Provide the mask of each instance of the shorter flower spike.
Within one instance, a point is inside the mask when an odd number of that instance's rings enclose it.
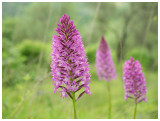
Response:
[[[111,54],[110,49],[106,41],[105,40],[104,36],[102,36],[99,47],[96,54],[96,63],[97,71],[99,79],[100,80],[105,79],[109,82],[111,79],[115,79],[116,77],[116,73],[114,65]]]
[[[125,92],[125,96],[124,97],[126,101],[128,98],[132,98],[137,100],[137,103],[142,101],[146,101],[147,100],[146,95],[146,91],[147,91],[146,87],[146,83],[144,75],[143,76],[141,65],[138,60],[134,61],[134,60],[131,56],[130,60],[126,61],[125,62],[123,72],[124,88]]]

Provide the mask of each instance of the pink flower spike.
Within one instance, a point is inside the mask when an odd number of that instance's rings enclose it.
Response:
[[[96,54],[96,63],[97,71],[99,79],[100,80],[104,79],[108,81],[108,83],[111,79],[115,79],[117,74],[116,73],[112,58],[111,54],[110,49],[106,41],[105,40],[104,36],[102,36],[99,47]]]
[[[139,61],[134,61],[134,60],[131,56],[130,60],[126,61],[125,61],[124,65],[123,74],[124,85],[125,95],[125,100],[129,99],[127,98],[132,98],[137,100],[137,104],[138,103],[142,101],[146,101],[148,99],[144,96],[146,96],[147,89],[146,88],[146,83],[145,78],[142,72],[141,63],[140,65]]]
[[[51,68],[51,75],[54,77],[52,78],[54,85],[54,92],[55,92],[60,89],[61,96],[62,98],[66,98],[68,93],[68,95],[72,98],[72,94],[89,85],[90,81],[89,67],[84,49],[84,46],[82,42],[81,37],[78,32],[78,31],[75,27],[73,20],[70,20],[70,16],[67,16],[65,13],[60,19],[60,23],[57,23],[57,27],[56,30],[58,34],[59,35],[53,35],[52,51],[51,55],[52,61],[50,66]],[[90,95],[90,89],[88,88],[89,89],[82,94],[86,93]],[[82,95],[78,97],[80,98]],[[83,83],[83,85],[80,84]]]

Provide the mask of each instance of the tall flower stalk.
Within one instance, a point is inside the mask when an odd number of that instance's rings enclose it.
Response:
[[[76,102],[80,97],[81,99],[82,95],[86,93],[86,94],[91,95],[89,84],[91,82],[90,80],[89,67],[84,49],[84,46],[82,42],[81,37],[73,22],[73,20],[70,20],[70,16],[67,16],[65,13],[60,19],[60,24],[57,23],[57,26],[56,31],[59,35],[53,35],[52,51],[51,55],[52,59],[51,66],[51,72],[54,88],[54,93],[57,92],[61,93],[61,97],[65,99],[68,95],[72,100],[73,104],[74,118],[77,118],[76,111]],[[76,98],[76,92],[79,92],[77,91],[81,91],[80,95]]]
[[[134,60],[131,56],[130,60],[126,61],[125,60],[123,72],[124,87],[125,93],[124,97],[126,101],[129,97],[130,98],[134,99],[135,104],[133,118],[134,119],[136,118],[137,104],[141,102],[141,101],[145,101],[147,100],[146,95],[146,91],[147,91],[146,87],[146,83],[145,78],[142,71],[141,65],[138,60],[134,61]]]
[[[109,103],[108,110],[108,118],[111,118],[111,95],[110,82],[111,80],[116,78],[116,73],[114,65],[111,54],[110,49],[104,37],[105,36],[102,36],[99,47],[96,54],[96,59],[97,75],[98,73],[99,80],[103,80],[103,79],[107,81],[107,85],[108,93],[107,91],[108,97],[108,105]]]

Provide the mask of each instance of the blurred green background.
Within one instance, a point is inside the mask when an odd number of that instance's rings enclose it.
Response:
[[[104,35],[110,47],[118,76],[116,80],[111,81],[112,111],[112,118],[117,119],[132,118],[134,106],[134,101],[132,100],[124,101],[124,96],[122,73],[124,61],[132,56],[133,57],[141,62],[143,70],[147,83],[147,95],[148,101],[139,103],[138,105],[137,118],[158,118],[158,3],[101,3],[24,3],[8,3],[2,2],[2,76],[3,80],[2,85],[2,118],[48,118],[54,119],[63,118],[73,118],[72,101],[68,98],[62,99],[58,93],[54,93],[50,71],[50,65],[51,59],[50,55],[51,51],[52,35],[57,34],[55,30],[56,25],[59,21],[61,16],[65,13],[71,16],[71,18],[79,31],[82,38],[90,66],[91,81],[90,88],[91,86],[92,96],[85,95],[76,103],[77,107],[77,112],[78,118],[95,119],[100,119],[107,118],[107,110],[108,106],[107,93],[107,81],[98,81],[95,64],[95,57],[97,48],[102,35]]]

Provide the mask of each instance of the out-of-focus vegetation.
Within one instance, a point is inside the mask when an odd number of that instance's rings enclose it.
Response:
[[[77,112],[78,118],[107,118],[107,96],[106,81],[99,81],[96,73],[95,60],[96,52],[101,36],[104,35],[110,47],[118,76],[117,79],[111,82],[112,100],[112,118],[132,118],[133,110],[133,100],[124,101],[123,95],[124,95],[123,89],[122,70],[124,61],[132,56],[140,61],[146,78],[148,91],[147,93],[148,101],[138,104],[137,118],[158,118],[158,3],[8,3],[2,2],[2,14],[3,18],[2,23],[2,79],[3,77],[2,86],[2,107],[2,118],[73,118],[72,103],[69,98],[63,100],[60,96],[60,94],[54,94],[53,91],[52,78],[50,74],[50,68],[51,56],[50,58],[52,39],[52,35],[56,34],[54,29],[60,18],[64,13],[70,15],[74,22],[82,37],[82,38],[90,66],[91,79],[92,83],[91,85],[92,96],[84,95],[77,103]]]

